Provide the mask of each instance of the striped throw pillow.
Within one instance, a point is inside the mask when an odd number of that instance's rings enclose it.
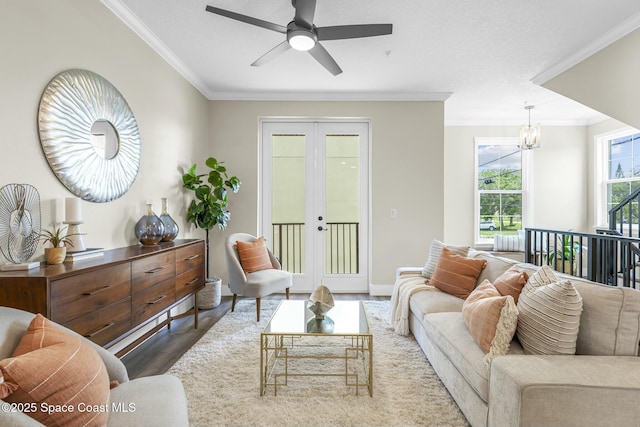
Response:
[[[484,362],[489,365],[493,357],[506,354],[515,333],[518,319],[518,311],[512,296],[502,296],[498,291],[489,281],[485,280],[473,290],[463,304],[462,309],[463,319],[474,340],[486,354]]]
[[[469,251],[469,246],[461,246],[447,245],[442,242],[438,240],[434,239],[431,244],[429,252],[428,258],[422,270],[422,276],[427,279],[431,278],[436,268],[444,246],[454,253],[461,256],[466,257]]]
[[[487,262],[483,259],[473,259],[457,255],[444,246],[436,268],[431,279],[427,282],[440,290],[463,299],[467,297],[475,287],[479,276],[482,271],[486,266]]]
[[[578,333],[583,305],[581,296],[569,280],[559,281],[549,266],[544,265],[530,277],[519,298],[517,305],[519,313],[516,334],[526,354],[575,354]]]
[[[241,265],[246,274],[267,269],[272,269],[273,267],[263,237],[260,237],[252,242],[237,241],[236,244],[237,250]]]
[[[0,385],[0,397],[10,403],[22,403],[25,409],[37,409],[25,413],[45,425],[67,426],[106,425],[108,417],[108,408],[110,393],[110,384],[108,374],[103,361],[95,350],[80,337],[66,332],[38,313],[32,321],[11,357],[0,361],[0,369],[5,380]],[[82,408],[105,408],[91,413]]]

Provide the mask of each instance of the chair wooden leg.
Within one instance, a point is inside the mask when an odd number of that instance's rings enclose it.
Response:
[[[233,312],[235,307],[237,296],[237,294],[233,294],[232,300],[232,304],[231,311]]]
[[[260,298],[256,298],[256,302],[257,318],[258,323],[260,320]]]
[[[290,296],[290,288],[286,288],[286,299],[288,300]]]

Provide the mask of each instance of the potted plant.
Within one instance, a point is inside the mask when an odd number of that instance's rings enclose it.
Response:
[[[73,247],[72,239],[69,239],[77,233],[67,233],[67,226],[64,227],[54,227],[53,230],[45,230],[40,233],[40,238],[45,244],[48,243],[52,246],[44,248],[46,264],[59,264],[64,261],[66,254],[67,246]]]
[[[242,183],[236,176],[228,176],[226,167],[214,157],[209,157],[205,163],[210,170],[205,174],[196,174],[196,163],[182,176],[183,187],[194,192],[194,197],[187,209],[187,220],[197,227],[205,230],[206,277],[210,287],[220,287],[221,279],[216,277],[209,279],[209,231],[216,226],[221,230],[225,229],[231,216],[230,211],[226,209],[228,205],[228,192],[237,193]],[[212,308],[219,303],[219,292],[218,290],[217,303],[207,304],[202,297],[203,308]]]
[[[559,271],[570,274],[574,274],[576,267],[578,257],[582,249],[581,245],[577,242],[571,243],[571,239],[569,235],[564,235],[562,241],[562,245],[557,249],[549,254],[549,264]],[[556,256],[558,258],[556,267]],[[573,266],[571,262],[573,259]],[[564,272],[563,269],[563,264],[564,266]]]

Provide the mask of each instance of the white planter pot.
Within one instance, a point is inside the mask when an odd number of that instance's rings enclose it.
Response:
[[[204,289],[198,292],[198,309],[210,309],[215,307],[219,305],[221,300],[221,289],[222,279],[213,277],[205,279],[205,285]]]

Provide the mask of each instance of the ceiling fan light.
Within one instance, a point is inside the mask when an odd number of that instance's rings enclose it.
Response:
[[[293,30],[295,31],[290,31],[287,35],[288,42],[292,48],[301,51],[307,51],[311,49],[315,46],[316,40],[313,34],[310,32],[302,30]]]

